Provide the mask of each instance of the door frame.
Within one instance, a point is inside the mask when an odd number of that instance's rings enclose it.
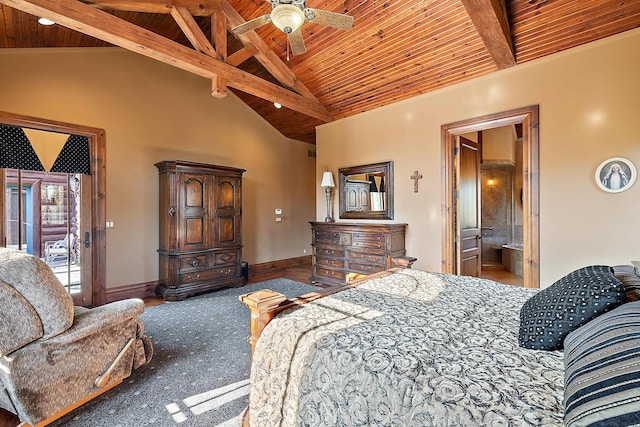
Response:
[[[92,306],[98,306],[106,303],[106,206],[105,202],[106,174],[106,133],[104,129],[97,128],[16,114],[0,111],[0,124],[46,131],[84,136],[88,138],[92,178],[91,183],[91,216],[92,220],[91,261],[91,267]],[[4,229],[0,226],[0,242],[4,242]],[[0,209],[0,221],[4,222],[5,209]],[[4,206],[4,192],[0,192],[0,206]],[[4,174],[0,174],[0,185],[4,188]]]
[[[441,126],[442,170],[442,271],[446,273],[457,274],[456,233],[457,209],[454,191],[457,186],[456,167],[456,136],[510,125],[522,124],[523,160],[523,270],[524,286],[528,288],[540,288],[539,213],[539,105],[533,105],[503,112],[460,121]]]

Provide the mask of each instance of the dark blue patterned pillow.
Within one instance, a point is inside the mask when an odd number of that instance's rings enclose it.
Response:
[[[625,304],[597,318],[568,335],[564,341],[565,377],[565,387],[564,398],[565,410],[564,419],[566,427],[583,426],[628,426],[640,424],[640,301]]]
[[[525,302],[520,313],[520,320],[519,343],[522,347],[539,350],[557,350],[563,348],[563,341],[567,334],[590,321],[599,315],[612,309],[625,301],[625,294],[621,281],[615,277],[610,266],[595,265],[576,270],[556,282],[551,286],[541,291]]]

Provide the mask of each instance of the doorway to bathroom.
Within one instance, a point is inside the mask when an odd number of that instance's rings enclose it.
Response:
[[[522,123],[475,132],[465,137],[476,138],[481,148],[480,176],[481,236],[481,277],[508,284],[523,286],[523,229],[522,188],[523,163],[522,146]]]
[[[538,184],[538,105],[481,117],[442,126],[443,204],[444,215],[442,241],[443,253],[443,271],[449,273],[487,277],[497,281],[533,288],[539,287],[539,219]],[[478,146],[477,152],[462,149],[470,144],[465,141],[471,141]],[[476,169],[468,167],[472,162],[466,156],[472,156],[477,165]]]

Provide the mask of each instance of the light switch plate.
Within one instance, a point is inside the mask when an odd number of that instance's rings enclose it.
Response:
[[[275,210],[275,214],[277,215],[281,215],[282,213],[282,209],[278,209],[280,208],[276,209]]]

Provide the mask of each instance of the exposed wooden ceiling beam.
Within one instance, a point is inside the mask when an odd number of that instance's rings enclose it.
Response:
[[[208,15],[203,11],[208,11],[211,15],[217,10],[222,10],[227,19],[227,25],[230,29],[246,22],[242,16],[225,0],[209,0],[201,1],[194,5],[186,5],[190,0],[162,0],[161,2],[146,0],[137,1],[133,0],[81,0],[84,2],[100,8],[116,10],[161,13],[170,13],[172,5],[186,7],[192,15]],[[301,95],[315,102],[319,102],[314,95],[279,57],[268,46],[253,30],[242,35],[235,35],[245,46],[254,45],[257,49],[256,58],[274,78],[284,86],[294,90]]]
[[[227,79],[229,86],[273,102],[277,102],[291,109],[324,121],[334,120],[317,100],[302,96],[213,58],[177,43],[95,8],[75,0],[0,0],[0,3],[36,16],[48,18],[64,26],[102,40],[206,78],[212,79],[217,76]]]
[[[255,57],[280,83],[295,90],[302,95],[311,99],[315,99],[315,95],[305,86],[289,68],[267,45],[254,30],[241,35],[234,35],[245,45],[253,44],[259,50]],[[221,0],[221,9],[226,15],[229,27],[233,28],[246,22],[242,16],[225,0]]]
[[[212,57],[216,58],[216,51],[213,46],[201,30],[194,18],[186,8],[182,7],[173,7],[169,10],[171,15],[195,49]]]
[[[506,9],[504,0],[461,0],[474,25],[499,70],[516,65],[516,61]]]
[[[216,11],[211,17],[211,36],[216,48],[216,58],[221,61],[227,62],[227,27],[226,16],[220,11]],[[219,76],[218,76],[213,80],[212,91],[212,96],[220,98],[225,97],[227,93],[227,80]]]
[[[80,0],[83,2],[99,8],[113,10],[119,10],[135,12],[169,14],[172,7],[181,8],[186,8],[192,16],[211,16],[215,11],[220,9],[221,0],[164,0],[160,2],[156,1],[144,1],[140,2],[135,0],[101,0],[97,1],[87,0]]]
[[[233,54],[228,57],[227,60],[228,63],[234,66],[238,66],[239,65],[253,56],[257,53],[257,48],[253,45],[248,45],[243,48],[237,51]]]
[[[185,35],[196,50],[216,59],[222,60],[218,52],[206,37],[193,17],[187,9],[183,7],[172,7],[170,13]],[[227,84],[226,79],[216,75],[212,80],[212,95],[217,98],[224,98],[227,94],[226,90]],[[211,16],[221,15],[221,11],[217,11]],[[224,49],[226,53],[226,39]],[[213,18],[212,23],[213,26]]]
[[[146,0],[137,1],[133,0],[81,0],[98,8],[138,12],[170,13],[173,5],[187,8],[193,16],[206,15],[205,10],[212,14],[217,10],[222,10],[226,16],[229,28],[233,28],[247,22],[226,0],[207,0],[199,4],[188,6],[189,0],[162,0],[161,2]],[[290,88],[302,95],[311,99],[315,99],[315,95],[310,91],[306,87],[280,58],[267,45],[255,32],[251,31],[241,35],[234,35],[246,46],[252,44],[257,48],[256,58],[274,78],[286,87]]]

